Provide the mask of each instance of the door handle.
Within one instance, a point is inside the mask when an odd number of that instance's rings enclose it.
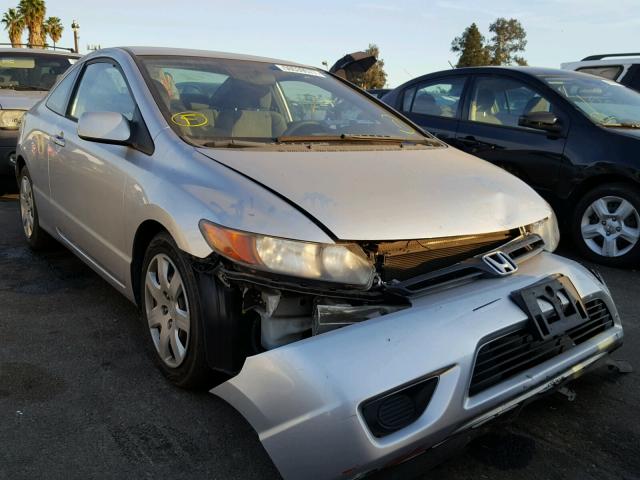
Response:
[[[64,137],[63,132],[59,132],[61,133],[53,136],[53,141],[55,144],[60,146],[63,147],[65,146],[65,141]]]
[[[480,142],[473,136],[466,136],[462,138],[461,139],[462,143],[463,143],[468,146],[476,146],[480,144]]]

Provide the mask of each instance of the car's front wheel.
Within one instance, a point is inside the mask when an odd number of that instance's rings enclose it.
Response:
[[[628,267],[637,266],[640,261],[640,193],[630,185],[618,183],[598,187],[588,192],[577,204],[574,212],[572,224],[572,233],[576,245],[584,257],[607,266],[622,267]]]
[[[212,382],[212,371],[208,368],[205,356],[204,333],[201,319],[203,315],[197,284],[192,268],[168,233],[160,233],[150,243],[143,262],[141,288],[142,311],[156,361],[164,375],[173,383],[184,388],[200,388],[209,387]]]
[[[38,211],[35,200],[32,179],[26,166],[21,170],[18,180],[19,186],[19,193],[20,211],[24,234],[28,244],[34,250],[39,250],[48,246],[51,241],[51,237],[40,227]]]

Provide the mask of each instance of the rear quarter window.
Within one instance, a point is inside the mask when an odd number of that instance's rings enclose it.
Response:
[[[590,74],[598,76],[612,80],[616,80],[622,71],[623,67],[620,65],[607,65],[609,66],[595,67],[583,67],[576,70],[578,72]]]

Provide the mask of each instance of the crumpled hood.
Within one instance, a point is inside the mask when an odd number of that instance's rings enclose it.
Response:
[[[49,92],[45,91],[19,91],[7,89],[0,89],[0,108],[8,110],[10,109],[25,110],[29,110]]]
[[[548,217],[551,211],[547,203],[522,181],[489,163],[450,147],[424,150],[346,151],[269,151],[218,149],[199,149],[207,156],[245,175],[282,195],[319,221],[340,240],[393,240],[430,238],[495,232],[520,227]]]

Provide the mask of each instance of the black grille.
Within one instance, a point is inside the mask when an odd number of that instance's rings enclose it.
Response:
[[[613,320],[605,303],[598,298],[584,303],[589,317],[584,323],[569,330],[562,334],[546,340],[541,340],[526,326],[484,344],[479,350],[474,368],[469,394],[474,395],[519,373],[535,366],[564,352],[604,331],[613,325]]]
[[[419,241],[413,241],[407,242],[408,251],[414,249],[416,245],[420,248],[404,253],[386,253],[382,254],[381,276],[384,281],[396,280],[403,281],[417,276],[423,273],[445,268],[479,254],[484,253],[500,247],[512,239],[514,234],[509,231],[495,234],[480,235],[459,241],[455,239],[449,240],[442,240],[430,246],[427,241],[423,244]]]

